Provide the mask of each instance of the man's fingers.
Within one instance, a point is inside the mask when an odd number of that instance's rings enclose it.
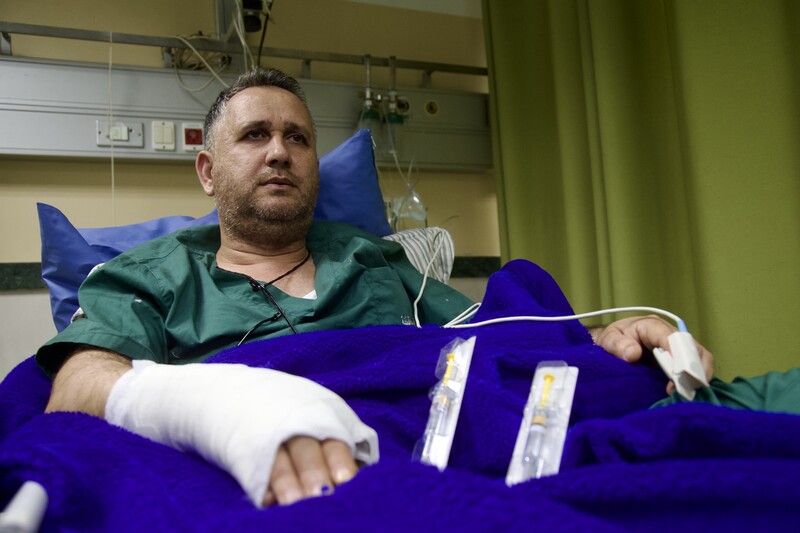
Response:
[[[277,499],[271,489],[267,489],[265,493],[261,503],[262,507],[268,507],[276,503],[277,503]]]
[[[700,344],[696,343],[698,348],[698,352],[699,352],[705,373],[707,379],[710,380],[713,375],[714,358],[712,353],[706,349]]]
[[[274,461],[268,488],[263,501],[264,505],[271,505],[276,501],[282,505],[288,505],[303,498],[304,494],[291,460],[289,453],[285,444],[279,447]]]
[[[634,329],[629,319],[619,321],[615,322],[604,328],[596,335],[595,342],[609,353],[627,362],[632,363],[637,361],[642,357],[643,353],[641,342],[637,336],[633,336]]]
[[[358,468],[348,446],[343,442],[336,440],[328,439],[322,443],[322,451],[327,463],[330,477],[336,486],[345,483],[354,477],[357,472]]]
[[[334,486],[349,481],[356,473],[358,468],[348,446],[341,441],[329,439],[322,442],[311,437],[299,436],[287,440],[279,449],[275,458],[268,488],[262,501],[264,507],[276,503],[287,505],[307,497],[326,495],[332,492]]]
[[[651,351],[656,347],[660,347],[666,350],[670,351],[669,336],[678,330],[671,324],[655,315],[648,316],[627,318],[613,323],[594,334],[596,344],[602,347],[609,353],[630,363],[636,362],[642,358],[645,349]],[[707,378],[710,379],[713,374],[713,355],[700,344],[696,342],[699,355]]]
[[[668,338],[676,329],[665,321],[655,316],[644,316],[628,318],[616,321],[605,328],[597,335],[596,342],[608,352],[628,362],[635,362],[641,359],[645,349],[650,351],[657,346],[669,349]]]
[[[289,439],[285,444],[305,497],[318,496],[329,493],[332,489],[333,483],[329,475],[327,462],[322,450],[321,442],[311,437],[300,436]]]
[[[678,330],[674,326],[660,318],[653,316],[648,317],[643,317],[635,323],[637,334],[646,348],[650,350],[657,346],[669,351],[671,347],[669,343],[669,336]],[[699,343],[695,339],[695,344],[707,379],[711,378],[713,374],[713,355]]]
[[[638,361],[641,357],[643,352],[640,344],[612,325],[606,328],[602,334],[598,337],[598,344],[611,354],[627,362],[632,363]]]
[[[678,330],[675,327],[661,318],[654,316],[647,316],[643,317],[637,317],[629,319],[632,330],[630,335],[636,337],[645,348],[651,351],[656,347],[660,347],[667,350],[670,348],[668,339],[671,334]]]

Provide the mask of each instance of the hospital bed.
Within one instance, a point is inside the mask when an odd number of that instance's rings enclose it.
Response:
[[[41,485],[48,496],[41,531],[71,531],[372,530],[469,531],[477,530],[596,531],[795,531],[800,517],[800,416],[750,411],[691,402],[650,408],[665,396],[666,377],[656,366],[626,364],[594,345],[586,329],[576,320],[561,322],[504,322],[463,330],[433,326],[379,326],[307,333],[249,343],[214,355],[206,364],[237,363],[280,370],[310,378],[339,394],[379,436],[381,459],[331,494],[283,507],[255,508],[232,477],[196,456],[157,444],[93,417],[76,413],[43,414],[51,384],[31,359],[24,360],[0,385],[0,506],[4,506],[27,480]],[[559,473],[508,487],[505,480],[534,373],[539,362],[560,360],[580,369]],[[54,314],[60,327],[77,305],[74,292],[87,269],[125,247],[181,225],[207,223],[209,219],[172,218],[125,228],[125,240],[116,228],[77,230],[57,211],[42,205],[45,278],[62,278],[51,286]],[[446,469],[442,470],[413,459],[415,447],[425,431],[431,404],[429,392],[436,382],[435,368],[441,349],[457,337],[476,336],[470,371]],[[554,279],[534,264],[511,261],[491,277],[475,321],[518,315],[569,315],[573,311]],[[451,244],[436,248],[442,237],[417,236],[420,266],[435,254],[442,263],[438,276],[446,281]],[[363,199],[351,212],[364,215]]]

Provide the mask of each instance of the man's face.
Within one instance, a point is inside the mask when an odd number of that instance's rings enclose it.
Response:
[[[254,87],[243,90],[228,101],[225,111],[214,126],[214,141],[210,154],[210,180],[200,179],[207,194],[215,196],[221,223],[234,234],[245,232],[258,227],[262,222],[286,224],[301,222],[306,226],[312,218],[319,186],[318,161],[312,121],[307,109],[299,99],[288,91],[274,87]]]

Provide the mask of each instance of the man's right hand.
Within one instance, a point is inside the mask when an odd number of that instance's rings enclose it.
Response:
[[[171,366],[139,361],[133,369],[129,359],[113,352],[90,348],[74,353],[64,364],[55,378],[47,411],[80,411],[106,419],[140,435],[181,450],[193,450],[235,477],[256,505],[289,504],[303,498],[331,493],[333,487],[352,479],[358,469],[349,444],[338,438],[366,444],[359,457],[367,462],[377,461],[377,437],[336,394],[313,382],[276,371],[233,365],[201,365]],[[335,435],[337,439],[302,436],[306,431],[324,436]]]
[[[330,439],[322,441],[309,437],[299,436],[285,441],[279,448],[273,466],[268,489],[261,505],[268,506],[274,504],[288,505],[304,498],[330,494],[335,486],[343,484],[353,478],[357,472],[358,468],[348,446],[341,441]]]

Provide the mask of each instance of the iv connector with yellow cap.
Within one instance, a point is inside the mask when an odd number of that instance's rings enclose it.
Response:
[[[428,421],[422,439],[418,442],[413,455],[415,460],[435,466],[441,471],[445,469],[448,462],[463,397],[476,338],[474,336],[466,340],[457,338],[442,349],[435,373],[439,381],[430,391],[431,404]]]
[[[506,478],[506,485],[511,486],[531,479],[556,474],[559,469],[578,376],[578,369],[567,365],[565,361],[543,361],[537,365],[528,399],[523,412],[523,417]]]

